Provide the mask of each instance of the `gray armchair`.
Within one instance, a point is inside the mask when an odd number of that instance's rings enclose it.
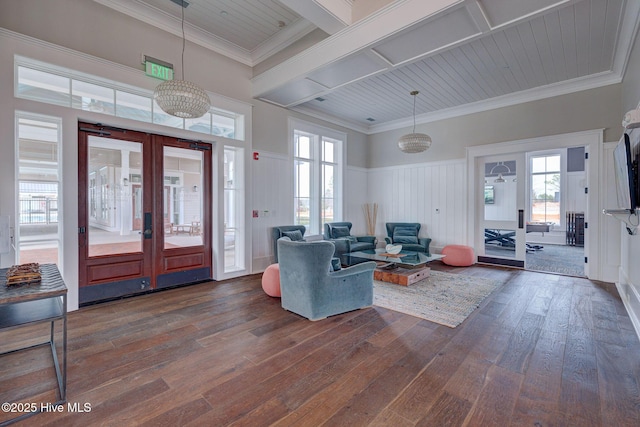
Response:
[[[388,237],[384,237],[387,244],[401,244],[403,249],[408,251],[423,252],[428,256],[430,256],[429,246],[431,242],[432,238],[422,238],[418,237],[421,226],[421,223],[386,223],[386,228]]]
[[[335,246],[335,250],[334,257],[338,257],[344,264],[348,264],[344,255],[353,252],[371,249],[375,249],[377,241],[376,236],[352,236],[351,234],[352,222],[333,222],[333,223],[324,223],[324,239],[333,242]]]
[[[295,238],[297,234],[296,231],[300,232],[299,240],[303,240],[306,229],[305,225],[286,225],[284,226],[277,226],[272,228],[273,247],[275,259],[274,263],[278,263],[278,252],[277,241],[282,237],[287,236],[292,240],[296,240]]]
[[[331,271],[331,262],[334,251],[333,243],[326,241],[305,242],[291,241],[287,238],[282,238],[277,241],[279,255],[281,302],[283,308],[312,320],[317,320],[333,315],[371,306],[373,301],[373,273],[376,263],[372,261],[363,263],[336,271]]]

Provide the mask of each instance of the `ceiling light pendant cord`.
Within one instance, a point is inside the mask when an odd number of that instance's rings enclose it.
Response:
[[[413,99],[413,128],[412,133],[415,133],[416,121],[416,102],[417,92],[414,94],[412,91]]]
[[[183,1],[181,6],[181,20],[182,42],[181,63],[182,67],[181,71],[182,79],[175,79],[165,81],[156,87],[154,91],[154,99],[162,111],[173,116],[184,119],[199,118],[206,114],[211,109],[211,103],[208,94],[204,90],[194,83],[185,80],[186,75],[185,70],[184,59],[186,47],[185,22],[185,14],[184,10],[186,2]]]
[[[181,10],[181,18],[182,40],[182,59],[181,63],[182,67],[181,70],[182,76],[182,80],[186,80],[185,74],[184,61],[184,55],[185,51],[186,41],[184,26],[184,7],[182,7]]]
[[[398,141],[398,147],[402,152],[409,153],[418,153],[427,150],[431,145],[431,139],[428,135],[421,133],[416,133],[416,97],[420,92],[415,90],[409,93],[414,97],[413,102],[413,129],[411,134],[403,135]]]

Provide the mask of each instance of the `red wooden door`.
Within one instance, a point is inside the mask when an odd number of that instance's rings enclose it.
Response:
[[[212,278],[211,263],[211,211],[210,180],[204,177],[211,177],[211,154],[210,145],[177,140],[173,138],[85,123],[79,123],[79,268],[80,300],[83,304]],[[177,227],[166,227],[167,219],[175,221]],[[135,184],[127,182],[130,176],[140,177]],[[197,221],[202,231],[196,234],[193,226]]]

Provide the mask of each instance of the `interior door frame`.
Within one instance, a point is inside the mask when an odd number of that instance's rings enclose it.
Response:
[[[476,168],[476,158],[481,156],[508,154],[514,152],[519,152],[523,153],[551,149],[584,146],[589,158],[586,163],[588,196],[587,208],[585,214],[585,219],[588,223],[588,228],[585,229],[585,256],[590,261],[585,266],[585,274],[589,279],[602,280],[601,273],[600,256],[602,249],[599,244],[602,205],[599,182],[602,168],[601,161],[603,147],[604,129],[591,130],[504,142],[484,145],[471,146],[467,148],[467,197],[469,212],[467,218],[467,242],[474,245],[477,225],[477,199],[480,195],[475,190],[477,173]]]

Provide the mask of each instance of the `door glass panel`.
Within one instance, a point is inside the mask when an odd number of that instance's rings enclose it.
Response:
[[[484,209],[484,219],[492,221],[515,221],[517,216],[517,186],[515,161],[505,161],[503,162],[489,162],[485,164]]]
[[[164,184],[163,199],[165,237],[164,244],[165,249],[181,247],[197,246],[203,244],[202,231],[203,194],[202,189],[203,154],[199,151],[172,147],[164,147]]]
[[[141,159],[142,147],[140,143],[89,136],[88,157],[87,203],[89,223],[88,232],[89,257],[137,252],[141,252],[142,246],[140,228],[135,218],[141,216],[141,212],[136,212],[136,206],[140,207],[142,192],[142,168]],[[139,184],[135,189],[130,182],[133,171],[138,176]]]
[[[485,235],[485,255],[511,258],[515,258],[516,254],[516,230],[500,229],[487,229],[486,227],[484,231]]]

